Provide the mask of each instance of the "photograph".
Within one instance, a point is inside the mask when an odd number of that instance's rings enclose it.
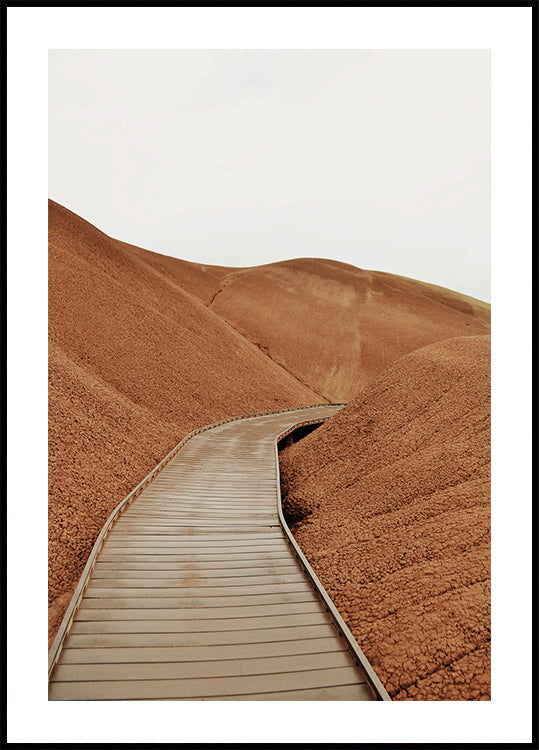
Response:
[[[5,32],[6,170],[6,562],[5,698],[0,744],[56,745],[326,745],[332,747],[490,746],[536,742],[533,642],[533,591],[532,362],[537,154],[536,80],[538,2],[330,7],[31,6],[5,3],[0,10]]]
[[[490,700],[490,54],[484,50],[283,51],[51,50],[49,65],[49,700]]]

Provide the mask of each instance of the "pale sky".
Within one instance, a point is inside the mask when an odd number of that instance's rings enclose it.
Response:
[[[490,54],[485,50],[323,51],[51,50],[49,54],[49,196],[116,238],[158,252],[201,263],[234,266],[251,266],[297,257],[322,257],[435,283],[490,302]]]

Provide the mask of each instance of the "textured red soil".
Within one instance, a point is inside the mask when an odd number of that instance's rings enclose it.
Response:
[[[451,337],[490,333],[490,305],[443,288],[385,273],[362,270],[339,262],[320,259],[299,259],[254,268],[236,269],[224,281],[223,287],[211,304],[211,308],[303,382],[329,401],[347,401],[357,395],[371,380],[402,355],[430,343]]]
[[[490,336],[459,337],[425,347],[401,358],[325,425],[280,453],[284,506],[296,538],[391,696],[398,700],[490,700]]]

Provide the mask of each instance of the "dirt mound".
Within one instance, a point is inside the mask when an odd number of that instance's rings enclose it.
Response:
[[[291,519],[303,518],[292,527],[297,540],[392,697],[399,700],[490,700],[490,336],[458,337],[425,347],[401,358],[371,384],[365,392],[314,433],[280,453],[284,504]]]
[[[246,269],[237,269],[222,278],[222,285],[210,307],[299,380],[330,401],[348,401],[364,389],[369,382],[402,355],[433,342],[456,336],[490,333],[490,305],[449,290],[386,273],[367,271],[334,261],[319,259],[299,259]]]
[[[220,286],[223,269],[207,268],[160,256],[113,240],[61,206],[49,202],[49,440],[49,572],[50,638],[54,635],[98,533],[111,510],[189,430],[235,414],[320,402],[320,397],[286,372],[206,307],[202,299],[210,299]]]

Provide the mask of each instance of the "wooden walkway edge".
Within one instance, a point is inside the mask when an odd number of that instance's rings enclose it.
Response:
[[[389,696],[296,543],[284,519],[281,506],[277,444],[280,438],[303,425],[320,423],[337,412],[341,404],[321,404],[302,408],[232,418],[191,432],[111,514],[97,540],[49,654],[49,700],[390,700]]]

